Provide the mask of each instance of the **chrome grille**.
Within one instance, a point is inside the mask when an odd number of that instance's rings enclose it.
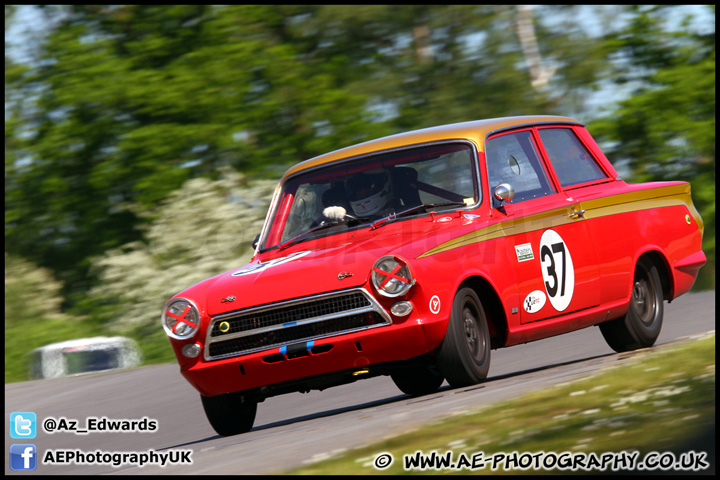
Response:
[[[229,329],[225,332],[221,332],[219,326],[221,322],[215,322],[211,331],[211,337],[265,328],[279,325],[292,327],[292,323],[318,317],[322,317],[327,315],[371,306],[370,302],[360,291],[352,294],[307,302],[243,315],[233,318],[222,319],[229,323]]]
[[[245,354],[270,348],[390,324],[390,319],[382,308],[368,293],[361,289],[323,295],[217,316],[212,320],[208,329],[205,353],[205,358],[209,360]],[[221,331],[221,323],[225,331]]]

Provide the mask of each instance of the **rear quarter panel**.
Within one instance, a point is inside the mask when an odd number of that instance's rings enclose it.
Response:
[[[684,182],[661,182],[628,185],[624,181],[588,187],[570,193],[578,199],[586,211],[586,216],[600,264],[602,304],[608,304],[621,299],[629,300],[631,294],[634,266],[642,255],[649,252],[656,252],[662,256],[669,274],[669,290],[666,294],[666,299],[671,300],[690,290],[698,270],[706,260],[701,250],[703,224],[690,199],[690,185]]]

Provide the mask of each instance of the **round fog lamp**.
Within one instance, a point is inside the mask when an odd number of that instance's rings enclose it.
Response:
[[[390,311],[394,316],[403,317],[408,315],[413,311],[413,306],[411,302],[407,301],[401,301],[396,303],[391,307]]]
[[[195,343],[196,344],[190,344],[183,346],[182,350],[182,354],[186,357],[189,358],[193,358],[197,357],[200,353],[201,351],[201,347],[199,344]]]

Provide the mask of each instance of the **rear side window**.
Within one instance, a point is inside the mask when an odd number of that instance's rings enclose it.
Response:
[[[570,129],[562,128],[539,129],[540,136],[551,163],[561,185],[567,187],[608,178],[589,152]]]

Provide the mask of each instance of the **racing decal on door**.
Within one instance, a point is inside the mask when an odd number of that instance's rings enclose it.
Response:
[[[539,290],[536,290],[527,295],[523,303],[524,310],[528,313],[535,313],[542,309],[546,302],[547,297],[544,292]]]
[[[551,304],[556,310],[562,312],[567,308],[573,296],[575,279],[574,268],[570,252],[561,236],[553,230],[549,229],[544,232],[540,241],[540,257],[544,286]]]
[[[268,268],[288,262],[304,256],[312,252],[309,251],[300,252],[294,253],[288,256],[268,261],[269,262],[261,263],[245,267],[231,274],[231,276],[240,276],[254,273],[258,273]]]
[[[532,247],[530,243],[524,244],[515,246],[516,255],[519,262],[527,261],[529,260],[533,260],[534,258]]]

